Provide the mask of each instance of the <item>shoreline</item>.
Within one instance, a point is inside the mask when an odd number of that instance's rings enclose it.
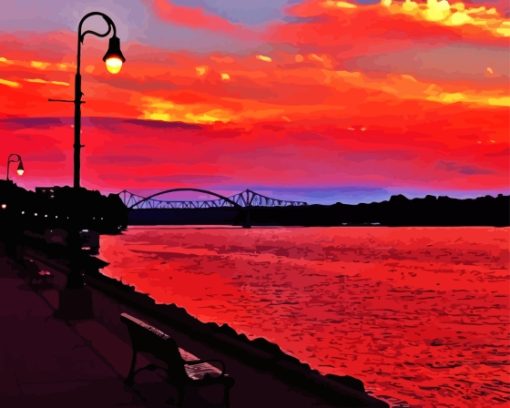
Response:
[[[294,385],[298,385],[323,393],[330,394],[334,401],[340,395],[348,398],[355,402],[359,397],[358,393],[366,394],[362,380],[349,376],[338,376],[331,374],[323,375],[298,359],[283,352],[278,345],[260,337],[251,340],[244,334],[236,332],[230,325],[210,322],[205,323],[188,313],[185,308],[172,304],[158,304],[149,296],[136,291],[134,287],[108,277],[98,272],[98,275],[87,277],[87,282],[93,287],[130,305],[140,309],[162,321],[178,327],[190,335],[214,344],[219,348],[250,364],[269,371]],[[366,399],[361,395],[361,400]]]
[[[85,278],[90,287],[113,299],[120,305],[125,305],[157,321],[176,329],[197,340],[203,342],[257,369],[271,374],[292,387],[308,391],[332,403],[346,406],[389,407],[388,403],[369,394],[365,390],[362,380],[349,376],[339,376],[332,374],[323,375],[298,359],[283,352],[278,345],[261,338],[249,339],[246,335],[238,333],[227,324],[205,323],[190,315],[185,309],[174,304],[158,304],[146,294],[139,293],[131,286],[102,274],[99,269],[108,264],[98,258],[87,256],[87,264]],[[63,256],[50,257],[40,245],[36,245],[37,254],[33,254],[38,261],[67,274],[66,260]]]

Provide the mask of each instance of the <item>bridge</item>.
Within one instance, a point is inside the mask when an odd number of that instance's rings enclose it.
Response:
[[[216,193],[208,190],[192,188],[176,188],[159,192],[146,197],[124,190],[119,193],[120,198],[129,209],[169,209],[204,208],[241,207],[241,208],[258,207],[276,207],[305,206],[309,204],[302,201],[293,201],[274,198],[260,194],[248,189],[228,197]],[[181,200],[175,201],[157,199],[156,197],[166,194],[184,191],[190,191],[202,193],[216,197],[215,199],[205,200]]]

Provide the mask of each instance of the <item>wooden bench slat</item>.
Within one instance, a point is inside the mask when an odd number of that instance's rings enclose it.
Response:
[[[179,348],[179,352],[183,360],[187,361],[198,360],[199,358],[190,352],[180,347]]]
[[[207,363],[194,365],[190,366],[188,364],[185,368],[187,375],[191,378],[195,380],[199,380],[203,379],[207,375],[211,375],[214,377],[221,375],[221,371]]]
[[[194,379],[200,379],[204,377],[204,374],[208,374],[221,375],[222,371],[215,366],[207,362],[196,364],[190,365],[186,365],[185,369],[188,375]],[[200,359],[188,351],[187,351],[179,347],[179,352],[182,358],[187,362],[196,360]]]
[[[126,313],[122,313],[121,316],[122,317],[149,331],[162,339],[166,340],[170,338],[170,336],[162,331],[149,324]]]

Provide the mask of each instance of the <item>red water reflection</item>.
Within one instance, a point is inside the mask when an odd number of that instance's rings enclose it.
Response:
[[[237,228],[214,228],[144,227],[131,229],[123,236],[102,236],[101,257],[111,263],[103,273],[133,285],[141,292],[147,293],[159,303],[177,303],[202,320],[228,324],[251,337],[263,337],[280,345],[283,350],[325,373],[349,374],[362,379],[369,390],[396,403],[406,401],[414,407],[491,407],[510,403],[509,229],[481,228],[256,228],[249,230]]]

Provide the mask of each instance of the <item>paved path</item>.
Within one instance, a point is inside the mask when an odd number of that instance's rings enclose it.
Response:
[[[74,327],[52,317],[53,309],[44,297],[37,295],[17,274],[14,266],[5,256],[0,256],[0,406],[4,408],[45,407],[88,407],[119,407],[132,408],[145,406],[137,395],[124,385],[120,376],[90,345]]]

